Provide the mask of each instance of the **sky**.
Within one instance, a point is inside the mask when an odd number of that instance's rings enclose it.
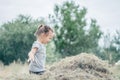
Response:
[[[38,18],[43,17],[47,18],[48,16],[48,14],[53,14],[54,5],[57,4],[63,4],[61,3],[67,0],[0,0],[0,25],[1,25],[6,22],[13,20],[20,14],[29,15],[34,18]],[[83,6],[87,8],[87,14],[86,16],[89,20],[89,18],[93,18],[97,20],[98,25],[100,25],[100,29],[105,33],[115,34],[115,31],[118,30],[120,31],[120,8],[119,10],[120,6],[120,0],[74,0],[75,2],[81,6]]]

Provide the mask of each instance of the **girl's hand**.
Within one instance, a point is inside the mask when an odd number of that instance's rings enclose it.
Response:
[[[34,61],[34,53],[30,52],[28,56],[29,56],[28,63],[30,61]]]
[[[34,47],[36,48],[32,48],[28,55],[29,59],[28,57],[28,62],[33,61],[34,61],[34,56],[36,52],[38,49],[39,48]]]

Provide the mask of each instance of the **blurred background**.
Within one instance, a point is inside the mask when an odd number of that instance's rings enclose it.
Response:
[[[104,60],[107,60],[112,64],[119,60],[120,56],[120,11],[119,6],[120,0],[91,0],[93,1],[85,0],[28,0],[0,0],[0,53],[0,60],[3,64],[8,65],[13,62],[16,61],[24,63],[27,59],[28,57],[27,55],[31,48],[32,44],[36,39],[34,36],[34,33],[37,28],[40,24],[45,24],[51,26],[54,30],[56,34],[56,37],[47,46],[47,63],[52,63],[61,59],[68,56],[71,56],[79,54],[83,52],[95,54],[95,55]]]

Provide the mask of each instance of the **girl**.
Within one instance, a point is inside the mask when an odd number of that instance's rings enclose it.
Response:
[[[37,39],[33,44],[31,50],[28,55],[29,57],[28,61],[30,61],[29,68],[29,72],[31,73],[40,75],[44,73],[45,71],[45,65],[46,53],[46,49],[45,44],[46,44],[52,39],[54,35],[53,31],[50,27],[45,25],[41,25],[41,27],[40,25],[35,33],[35,35]]]

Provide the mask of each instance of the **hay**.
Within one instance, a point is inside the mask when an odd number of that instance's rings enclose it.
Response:
[[[93,54],[81,53],[80,55],[69,57],[65,57],[67,58],[63,59],[59,62],[54,63],[49,69],[49,74],[52,76],[54,76],[54,79],[57,80],[116,80],[112,75],[112,73],[108,70],[109,64],[106,62],[100,59],[94,55]],[[47,72],[46,73],[47,75]]]
[[[114,75],[110,72],[109,67],[109,66],[108,62],[104,61],[100,59],[94,55],[92,54],[82,53],[80,54],[75,56],[67,57],[58,62],[57,62],[52,65],[47,65],[47,70],[44,74],[40,76],[31,74],[31,76],[28,72],[28,65],[26,64],[22,65],[24,64],[12,64],[9,66],[5,66],[4,69],[2,69],[0,76],[0,80],[120,80],[113,76]]]

